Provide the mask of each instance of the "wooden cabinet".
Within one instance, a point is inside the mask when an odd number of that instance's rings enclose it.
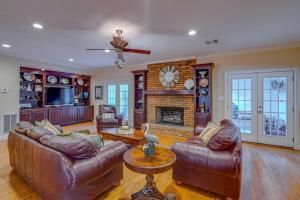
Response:
[[[92,105],[88,106],[87,107],[87,121],[93,121],[94,119],[94,106]]]
[[[76,106],[73,106],[69,107],[64,107],[63,118],[63,124],[73,124],[77,122],[78,108]]]
[[[21,109],[20,112],[20,121],[26,121],[30,122],[34,124],[36,120],[37,121],[41,121],[45,119],[48,119],[52,124],[57,125],[67,125],[94,120],[94,108],[93,104],[88,106],[73,106],[51,107],[47,108],[27,109]]]
[[[134,127],[138,129],[140,129],[142,124],[146,122],[145,115],[144,116],[144,111],[142,110],[134,110]]]
[[[87,108],[84,106],[79,106],[78,109],[78,117],[77,121],[80,122],[88,121],[87,120]]]
[[[132,72],[134,76],[134,128],[139,129],[141,129],[141,125],[147,121],[147,100],[146,96],[147,84],[147,70],[139,70],[137,71],[132,71]]]
[[[63,124],[63,118],[64,108],[62,107],[55,107],[53,108],[49,108],[49,114],[48,119],[51,123],[55,125],[59,125]]]
[[[39,121],[39,122],[45,119],[48,119],[48,114],[47,109],[42,108],[40,109],[25,109],[20,111],[20,120],[23,121],[27,121],[33,123],[31,124],[35,124],[35,121]]]
[[[34,113],[29,110],[22,110],[20,113],[20,121],[25,121],[29,122],[34,123],[33,113],[34,115]]]

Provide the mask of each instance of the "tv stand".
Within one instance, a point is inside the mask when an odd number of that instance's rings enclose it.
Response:
[[[62,72],[52,71],[43,71],[39,69],[34,68],[20,67],[20,106],[28,105],[28,108],[20,108],[20,120],[30,122],[34,124],[36,120],[37,121],[41,121],[45,119],[56,125],[68,125],[82,122],[93,121],[94,119],[94,106],[90,104],[90,76]],[[45,87],[50,85],[57,87],[59,86],[64,87],[74,87],[74,97],[76,100],[77,105],[63,105],[53,106],[45,104]],[[24,73],[31,74],[35,76],[35,80],[24,80]],[[50,83],[49,81],[49,76],[56,77],[56,83]],[[64,81],[68,80],[67,83]]]

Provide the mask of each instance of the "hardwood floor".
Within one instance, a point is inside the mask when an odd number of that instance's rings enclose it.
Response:
[[[300,200],[300,152],[292,150],[268,146],[245,143],[243,145],[243,170],[241,200]],[[40,199],[38,195],[10,168],[6,141],[0,141],[0,200],[10,199],[9,200],[21,199],[26,200]],[[160,191],[165,192],[173,192],[177,194],[177,199],[182,200],[199,200],[222,199],[221,197],[206,191],[198,189],[185,185],[176,185],[172,180],[172,170],[155,176],[156,184]],[[111,189],[99,197],[98,200],[126,200],[130,199],[130,194],[142,188],[145,182],[145,176],[131,171],[124,167],[124,177],[120,185]],[[162,144],[170,146],[177,141],[184,141],[186,138],[162,135],[158,135]],[[94,124],[90,123],[84,123],[82,124],[64,127],[64,131],[68,131],[82,129],[94,129]]]

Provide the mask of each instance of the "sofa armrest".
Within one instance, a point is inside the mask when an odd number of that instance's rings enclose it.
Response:
[[[186,166],[195,168],[199,169],[207,170],[208,154],[209,151],[207,147],[198,144],[181,142],[177,142],[171,147],[172,151],[176,154],[176,162],[186,165]]]
[[[126,145],[123,142],[117,141],[109,144],[97,150],[97,155],[91,158],[82,160],[74,160],[72,167],[73,177],[73,181],[69,189],[73,189],[79,186],[87,184],[103,176],[118,166],[123,163],[123,155],[128,149]]]
[[[209,149],[208,168],[209,171],[212,172],[230,177],[235,178],[239,175],[241,168],[241,157],[232,153],[228,151],[214,151]]]

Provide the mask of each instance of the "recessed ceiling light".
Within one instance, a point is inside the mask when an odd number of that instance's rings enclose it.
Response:
[[[109,53],[111,51],[109,49],[105,49],[105,53]]]
[[[68,61],[70,62],[74,62],[74,59],[73,58],[69,58]]]
[[[35,22],[32,26],[37,29],[43,29],[43,26],[40,24],[36,23]]]
[[[190,30],[188,33],[189,36],[197,35],[195,34],[198,33],[194,30]]]
[[[10,48],[12,46],[8,44],[2,44],[2,47],[6,48]]]

